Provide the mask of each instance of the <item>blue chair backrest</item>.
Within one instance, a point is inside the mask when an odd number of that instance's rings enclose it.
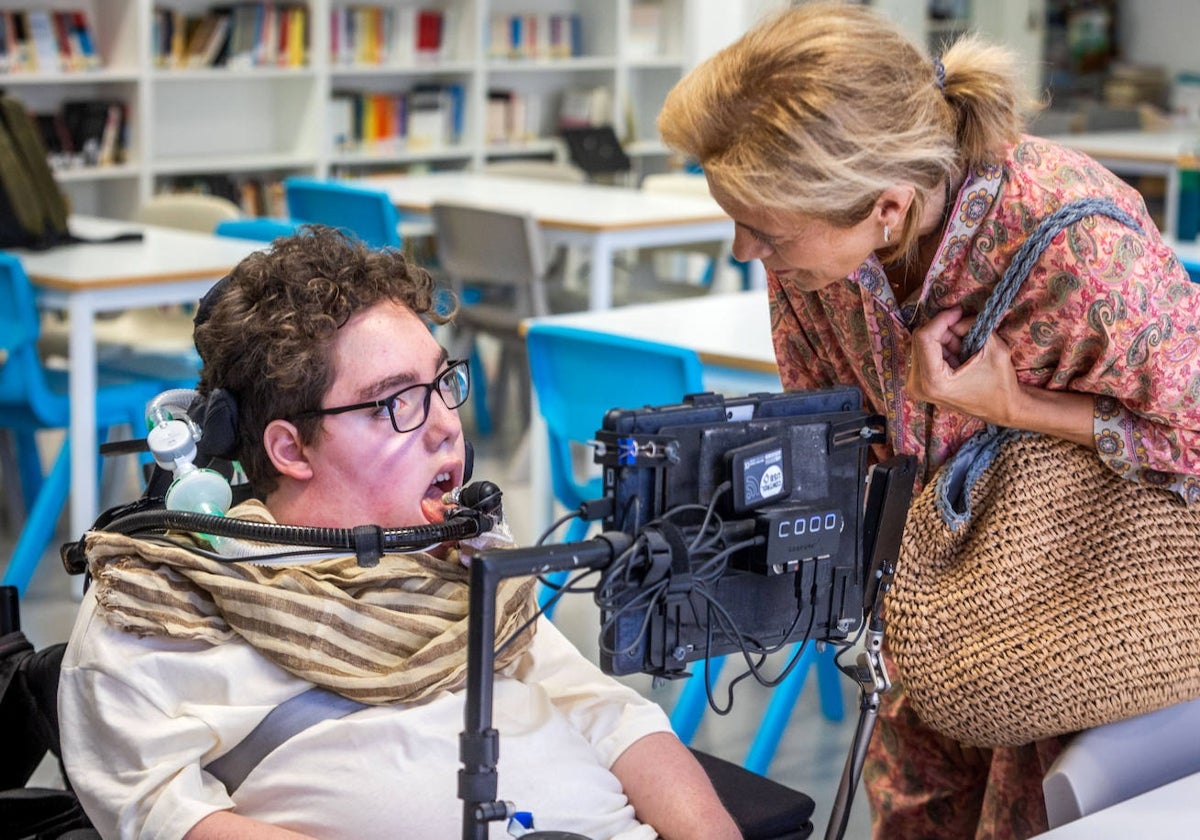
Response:
[[[247,239],[256,241],[271,242],[277,238],[293,234],[300,224],[291,220],[261,217],[262,218],[242,218],[227,220],[218,223],[214,229],[215,235]]]
[[[11,254],[0,252],[0,417],[14,410],[38,412],[38,406],[44,404],[48,392],[36,344],[40,334],[40,321],[31,285],[19,259]],[[57,418],[52,425],[65,425],[65,418]],[[51,423],[51,418],[42,418],[43,422]]]
[[[582,485],[576,480],[572,463],[572,442],[583,444],[594,438],[608,410],[615,408],[636,408],[680,402],[686,394],[703,391],[702,365],[694,350],[554,324],[532,324],[526,332],[532,382],[540,411],[546,423],[549,435],[553,489],[557,499],[569,509],[601,495],[601,481],[597,477]]]
[[[374,248],[402,246],[398,228],[399,215],[386,192],[340,182],[297,177],[291,177],[284,180],[285,198],[290,219],[296,222],[327,225],[344,230]]]
[[[1180,262],[1187,272],[1192,282],[1200,283],[1200,258],[1195,259],[1187,258],[1180,258]]]

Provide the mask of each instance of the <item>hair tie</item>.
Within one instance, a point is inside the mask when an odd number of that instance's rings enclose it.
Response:
[[[945,68],[943,63],[940,58],[933,58],[933,64],[935,75],[935,82],[940,91],[945,91]]]

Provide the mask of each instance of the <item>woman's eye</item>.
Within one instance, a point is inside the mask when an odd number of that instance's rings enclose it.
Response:
[[[777,243],[778,240],[774,237],[769,236],[751,228],[746,229],[755,240],[769,247],[774,247]]]

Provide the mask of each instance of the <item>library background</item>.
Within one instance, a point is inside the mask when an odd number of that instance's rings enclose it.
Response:
[[[781,0],[608,0],[442,0],[438,2],[246,2],[217,4],[203,0],[0,0],[0,71],[3,87],[37,115],[54,165],[75,212],[132,219],[143,202],[156,192],[194,190],[234,198],[248,215],[281,215],[279,181],[292,174],[328,177],[481,167],[490,162],[512,159],[563,159],[562,126],[612,123],[633,165],[633,178],[678,167],[655,137],[654,116],[667,91],[690,66],[738,34]],[[1200,64],[1178,23],[1198,13],[1184,0],[1028,0],[875,0],[934,50],[954,34],[973,27],[1027,55],[1031,90],[1050,93],[1052,105],[1034,128],[1043,135],[1121,127],[1153,128],[1165,122],[1197,117],[1200,106]],[[1156,211],[1162,213],[1162,177],[1142,176],[1137,181]]]

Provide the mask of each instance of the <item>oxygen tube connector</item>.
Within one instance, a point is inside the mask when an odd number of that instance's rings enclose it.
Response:
[[[152,430],[157,426],[171,420],[182,422],[187,426],[196,444],[201,440],[202,430],[189,414],[188,409],[199,394],[195,389],[170,389],[155,396],[146,406],[146,420],[147,428]]]
[[[155,461],[161,468],[171,471],[174,478],[165,495],[166,509],[222,516],[227,512],[232,502],[232,490],[224,476],[213,470],[196,467],[193,462],[196,456],[196,438],[192,426],[182,420],[166,419],[157,423],[148,433],[147,442]],[[220,552],[224,538],[199,534]]]

